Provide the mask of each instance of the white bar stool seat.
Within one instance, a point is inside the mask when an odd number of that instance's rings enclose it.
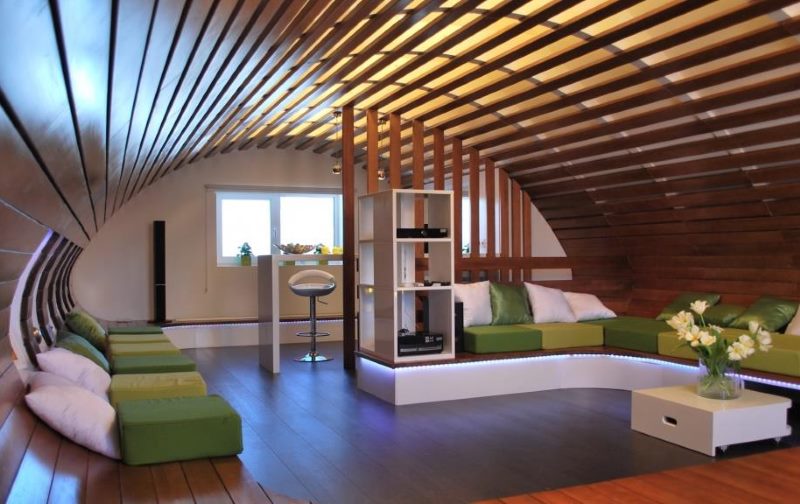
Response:
[[[308,297],[310,305],[310,332],[297,332],[298,336],[311,337],[311,344],[310,351],[302,357],[294,358],[299,362],[319,362],[328,361],[333,359],[318,353],[316,349],[316,337],[330,336],[329,332],[317,332],[316,327],[316,304],[317,298],[327,295],[334,291],[336,287],[335,277],[326,271],[310,269],[301,271],[291,276],[288,282],[290,290],[296,295]]]

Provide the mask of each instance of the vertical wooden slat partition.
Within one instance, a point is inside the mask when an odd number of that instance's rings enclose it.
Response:
[[[443,190],[445,186],[445,173],[444,132],[438,128],[433,128],[433,135],[434,150],[433,155],[433,186],[434,190]]]
[[[461,139],[456,138],[452,138],[452,168],[451,173],[452,179],[453,201],[453,217],[454,227],[453,234],[455,257],[456,281],[460,280],[460,268],[462,260],[462,232],[461,227],[462,218],[463,156]]]
[[[486,158],[485,163],[486,208],[487,236],[487,257],[496,257],[496,219],[495,214],[496,200],[495,179],[496,173],[494,161]]]
[[[356,313],[356,273],[355,256],[356,238],[355,223],[356,209],[355,186],[354,147],[354,111],[351,104],[342,108],[342,188],[343,210],[343,283],[342,287],[343,299],[343,368],[350,370],[355,369]]]
[[[379,155],[378,148],[379,144],[378,131],[378,111],[371,109],[366,110],[367,126],[367,193],[373,193],[378,191],[378,171]]]
[[[401,149],[402,145],[401,136],[401,119],[399,114],[389,114],[389,122],[390,138],[389,143],[390,147],[389,160],[389,175],[391,188],[396,189],[402,187],[401,178]]]
[[[470,257],[480,257],[480,215],[479,211],[480,195],[480,158],[477,149],[468,149],[469,159],[469,176],[468,180],[469,186],[470,218]]]

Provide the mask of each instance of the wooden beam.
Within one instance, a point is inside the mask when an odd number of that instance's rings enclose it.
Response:
[[[433,147],[434,151],[433,158],[433,182],[435,191],[444,189],[444,166],[445,162],[444,143],[444,134],[443,130],[434,127],[433,132]]]
[[[343,369],[355,370],[356,302],[356,280],[355,249],[356,245],[355,222],[356,203],[355,198],[355,169],[353,161],[354,153],[354,118],[352,104],[342,108],[342,184],[343,206],[343,283],[342,287],[343,297]]]
[[[401,117],[397,114],[389,114],[390,139],[389,168],[389,175],[391,188],[397,189],[402,187],[401,180],[402,177],[401,172]]]
[[[367,193],[373,193],[378,191],[378,168],[379,156],[378,147],[379,143],[378,134],[378,111],[373,109],[368,109],[366,113],[367,121]]]
[[[496,198],[495,179],[496,173],[494,159],[486,158],[484,163],[485,169],[486,205],[486,216],[487,226],[486,230],[487,238],[487,257],[495,257],[496,253],[496,222],[495,214]]]
[[[468,149],[469,157],[469,189],[470,211],[470,257],[480,257],[480,213],[479,209],[480,197],[480,159],[479,152],[474,149]]]

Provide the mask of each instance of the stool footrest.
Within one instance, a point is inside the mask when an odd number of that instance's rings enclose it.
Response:
[[[295,334],[297,335],[295,336],[307,337],[323,337],[330,336],[330,332],[299,332]]]

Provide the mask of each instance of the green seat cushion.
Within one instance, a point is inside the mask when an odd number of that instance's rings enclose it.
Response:
[[[492,325],[523,324],[532,323],[532,318],[528,298],[527,289],[523,286],[518,286],[494,283],[490,283],[490,297],[492,308]]]
[[[117,334],[159,334],[163,332],[161,327],[157,326],[148,325],[144,326],[126,326],[108,327],[108,335]]]
[[[556,349],[573,347],[602,346],[604,341],[603,337],[604,335],[603,327],[594,324],[574,323],[540,323],[520,325],[519,326],[540,331],[542,336],[542,349]]]
[[[147,343],[170,342],[169,338],[162,333],[143,333],[139,334],[129,333],[123,334],[109,334],[108,338],[109,344],[122,343]]]
[[[212,396],[122,401],[117,405],[122,459],[126,464],[137,465],[239,454],[243,449],[241,419],[237,412],[220,396]]]
[[[772,332],[778,332],[785,328],[791,320],[796,312],[798,307],[798,303],[793,301],[765,296],[760,298],[731,323],[730,327],[746,329],[751,321],[756,321],[765,329]]]
[[[668,304],[656,318],[658,320],[668,320],[681,311],[689,311],[691,303],[697,300],[706,300],[709,306],[716,305],[719,301],[721,295],[713,293],[687,292],[679,295],[669,304]]]
[[[519,325],[505,325],[503,326],[472,326],[464,329],[464,346],[466,351],[479,354],[488,353],[523,351],[538,350],[542,348],[542,331]]]
[[[56,347],[63,348],[77,354],[87,358],[102,368],[106,373],[110,372],[109,363],[105,356],[85,339],[78,335],[61,330],[57,335],[57,340]]]
[[[672,329],[664,321],[632,316],[623,316],[611,319],[583,322],[589,324],[601,325],[604,329],[604,344],[607,346],[652,353],[656,353],[658,349],[658,334]]]
[[[176,355],[160,355],[138,356],[123,356],[115,357],[112,361],[112,369],[114,374],[166,373],[192,371],[196,371],[196,365],[194,361],[188,357],[182,354]]]
[[[84,338],[96,348],[102,352],[106,351],[106,334],[104,328],[92,317],[87,313],[81,310],[74,310],[68,314],[65,320],[66,324],[70,331]]]
[[[727,327],[739,316],[745,311],[745,306],[730,304],[720,303],[707,309],[703,315],[703,318],[706,324],[716,325],[722,327]]]
[[[206,383],[198,372],[175,372],[173,373],[126,374],[117,374],[112,376],[111,384],[109,390],[109,400],[113,406],[122,401],[136,399],[154,399],[172,397],[197,396],[205,396],[207,392]]]
[[[155,342],[153,343],[113,343],[109,345],[110,351],[110,355],[114,358],[125,355],[148,355],[179,354],[181,351],[170,342]]]
[[[754,370],[800,377],[800,337],[772,332],[773,348],[767,352],[756,351],[753,355],[741,361],[741,367],[745,370]],[[658,341],[658,353],[662,355],[697,360],[696,354],[687,346],[681,346],[675,331],[669,331],[659,334]],[[726,328],[722,334],[730,341],[747,332],[740,329]]]

